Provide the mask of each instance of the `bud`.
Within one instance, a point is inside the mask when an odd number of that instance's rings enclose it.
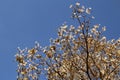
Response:
[[[80,3],[78,2],[77,1],[76,6],[80,6]]]

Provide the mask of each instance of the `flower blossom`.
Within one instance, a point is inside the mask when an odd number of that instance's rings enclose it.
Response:
[[[87,14],[90,14],[91,13],[91,9],[93,8],[87,8],[86,11]]]

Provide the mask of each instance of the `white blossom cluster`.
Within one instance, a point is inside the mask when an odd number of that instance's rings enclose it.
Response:
[[[70,26],[65,24],[61,26],[58,30],[58,37],[55,39],[51,38],[50,41],[50,45],[45,47],[40,47],[39,43],[37,41],[35,45],[36,46],[31,49],[25,49],[21,50],[19,47],[16,56],[16,62],[18,63],[18,67],[17,71],[18,73],[17,80],[38,80],[40,77],[40,75],[44,74],[48,80],[119,80],[120,78],[120,39],[116,40],[115,39],[109,40],[103,35],[103,32],[106,31],[106,27],[104,26],[103,25],[102,29],[100,24],[91,25],[89,16],[91,13],[91,8],[86,8],[83,6],[78,2],[74,5],[76,6],[70,5],[70,9],[71,7],[73,11],[72,13],[72,17],[78,20],[79,25],[76,28],[74,25],[70,25]]]

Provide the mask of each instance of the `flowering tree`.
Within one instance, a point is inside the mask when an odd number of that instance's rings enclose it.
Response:
[[[61,26],[58,30],[58,38],[54,39],[50,39],[50,46],[42,47],[40,46],[38,42],[35,43],[35,47],[31,49],[25,49],[21,50],[19,47],[16,56],[16,61],[18,65],[17,74],[18,72],[17,80],[39,80],[41,76],[42,75],[46,76],[46,79],[51,80],[116,80],[120,79],[120,39],[116,40],[112,39],[113,40],[107,40],[103,33],[106,29],[106,27],[99,28],[100,26],[99,24],[93,25],[92,26],[90,21],[94,18],[91,14],[91,8],[85,8],[84,6],[80,6],[80,3],[77,2],[75,5],[71,5],[70,7],[72,10],[72,18],[76,19],[77,20],[79,24],[78,28],[76,28],[72,25],[69,26],[65,24]]]

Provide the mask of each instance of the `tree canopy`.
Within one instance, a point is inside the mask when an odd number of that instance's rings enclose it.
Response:
[[[46,76],[46,79],[51,80],[116,80],[120,79],[120,39],[114,40],[116,39],[108,40],[103,34],[103,32],[106,31],[106,27],[104,25],[103,27],[99,24],[92,25],[91,20],[95,19],[93,18],[95,17],[91,15],[91,12],[92,8],[86,8],[85,6],[81,6],[79,2],[78,2],[74,5],[69,5],[72,10],[72,15],[71,17],[79,23],[78,28],[73,25],[69,25],[65,24],[61,25],[59,29],[58,30],[58,37],[55,39],[50,39],[50,44],[49,46],[41,47],[38,42],[35,42],[35,46],[31,49],[22,49],[18,48],[18,51],[16,55],[17,69],[17,80],[39,80],[41,76],[42,75]]]

